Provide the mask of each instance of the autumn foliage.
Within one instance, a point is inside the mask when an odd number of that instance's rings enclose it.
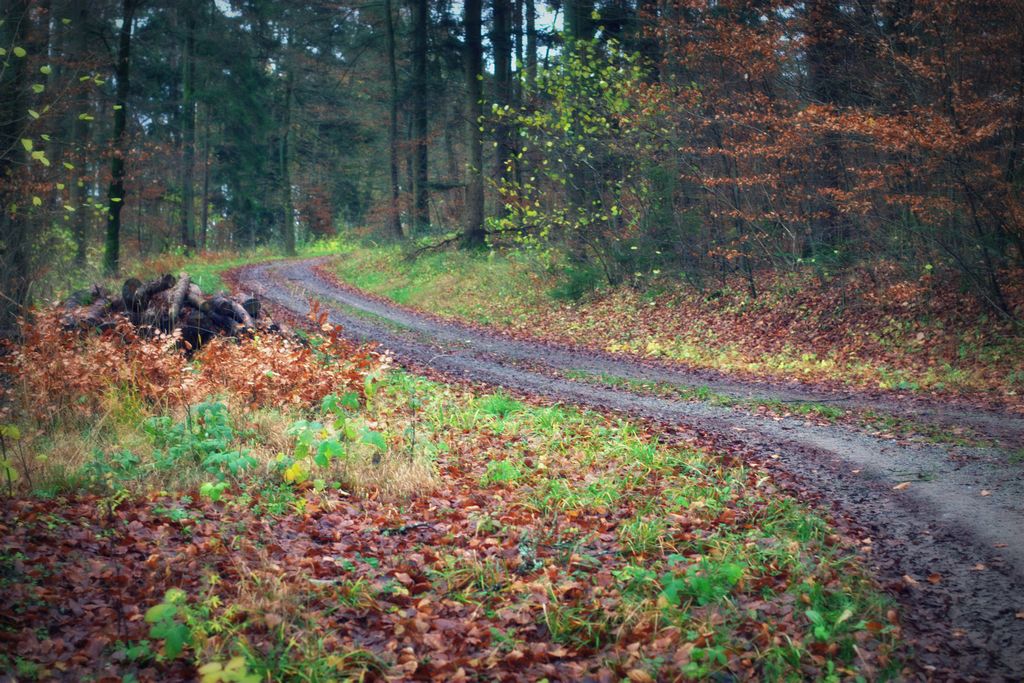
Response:
[[[192,362],[186,358],[175,336],[142,337],[126,319],[112,329],[99,334],[63,329],[60,310],[47,309],[22,324],[22,343],[9,346],[0,358],[0,371],[4,376],[4,411],[21,411],[38,420],[51,420],[70,415],[95,415],[109,387],[126,387],[148,404],[167,408],[193,404],[213,395],[230,394],[252,407],[275,405],[311,406],[332,392],[361,391],[365,375],[381,367],[381,358],[338,337],[329,325],[315,347],[285,334],[259,334],[241,341],[214,338]]]
[[[1004,318],[1019,318],[1022,312],[1006,293],[1024,259],[1024,223],[1020,191],[1024,162],[1024,67],[1019,57],[1024,19],[1020,4],[986,0],[857,3],[732,0],[681,0],[637,6],[647,25],[643,39],[571,41],[559,61],[541,71],[520,108],[495,108],[490,117],[496,126],[511,117],[521,132],[521,153],[509,165],[515,172],[498,185],[505,213],[498,221],[504,231],[561,248],[574,268],[591,267],[595,278],[616,284],[654,273],[677,273],[697,289],[739,275],[754,298],[774,272],[811,271],[821,287],[842,286],[844,273],[888,277],[894,265],[910,282],[923,275],[960,282],[991,311]]]
[[[649,86],[651,100],[678,139],[679,158],[669,159],[686,183],[683,194],[700,200],[696,210],[709,232],[697,245],[746,272],[755,291],[754,268],[803,261],[825,271],[872,256],[892,259],[911,269],[949,263],[988,306],[1004,315],[1014,314],[1003,290],[1009,282],[1006,267],[1024,259],[1024,218],[1020,197],[1024,109],[1024,63],[1018,58],[1024,39],[1021,4],[987,0],[857,3],[730,0],[712,3],[698,0],[675,3],[658,17],[655,31],[661,43],[660,82]]]

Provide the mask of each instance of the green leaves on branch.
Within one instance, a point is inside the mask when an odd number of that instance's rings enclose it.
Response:
[[[227,482],[222,481],[216,483],[206,482],[201,485],[199,492],[202,497],[206,498],[215,503],[220,501],[225,491],[228,487]]]
[[[32,159],[38,161],[48,168],[50,165],[50,161],[46,156],[44,150],[35,150],[33,140],[28,138],[23,138],[19,140],[25,152],[29,152]]]
[[[19,472],[15,469],[14,464],[10,459],[0,459],[0,481],[4,481],[9,484],[17,481],[21,478]]]
[[[504,200],[506,212],[495,227],[500,231],[514,233],[525,246],[541,247],[552,240],[581,236],[596,251],[636,230],[643,191],[639,149],[648,147],[650,137],[644,130],[650,126],[637,94],[643,92],[649,75],[637,55],[623,52],[614,41],[602,48],[595,42],[577,41],[568,46],[564,57],[538,73],[534,85],[524,81],[525,103],[521,108],[492,105],[490,115],[493,126],[513,126],[523,144],[509,165],[519,167],[520,173],[508,173],[497,189]]]
[[[150,624],[149,637],[163,643],[163,656],[169,660],[177,659],[183,652],[185,648],[193,644],[194,637],[193,626],[201,638],[205,628],[201,618],[201,608],[190,608],[187,602],[187,594],[179,588],[172,588],[166,592],[162,602],[148,609],[144,616],[145,622]],[[203,683],[259,683],[261,676],[250,671],[247,663],[244,657],[239,656],[224,662],[211,662],[199,667],[198,672]]]
[[[363,429],[360,434],[360,442],[366,444],[373,446],[383,453],[387,450],[387,445],[386,440],[383,434],[367,429]]]

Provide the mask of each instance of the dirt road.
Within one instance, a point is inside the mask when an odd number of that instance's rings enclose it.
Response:
[[[405,364],[430,368],[452,378],[482,382],[526,393],[654,420],[742,450],[751,459],[766,463],[788,486],[864,536],[865,562],[902,603],[905,631],[915,642],[917,663],[923,674],[939,679],[1024,680],[1024,463],[1014,463],[1006,451],[882,440],[841,425],[817,426],[802,419],[763,417],[737,408],[662,398],[566,379],[559,374],[572,371],[689,386],[706,386],[717,393],[739,398],[758,397],[789,401],[835,401],[844,407],[869,408],[944,425],[965,425],[1014,449],[1024,444],[1024,419],[1016,416],[885,396],[848,393],[841,396],[809,386],[741,382],[720,374],[669,368],[568,347],[513,339],[411,311],[340,285],[316,270],[327,262],[324,258],[256,264],[234,272],[237,285],[301,316],[308,312],[310,299],[318,299],[349,337],[377,342]]]

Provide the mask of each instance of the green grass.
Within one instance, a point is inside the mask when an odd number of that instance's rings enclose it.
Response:
[[[593,373],[582,370],[569,370],[564,373],[566,378],[591,384],[626,389],[633,392],[691,401],[709,403],[713,405],[726,406],[738,405],[740,401],[724,394],[716,392],[705,386],[694,387],[685,385],[632,379],[605,373]]]
[[[487,464],[486,471],[481,478],[481,486],[487,487],[502,484],[511,484],[517,482],[523,477],[523,473],[519,465],[514,462],[507,460],[491,461]]]
[[[445,251],[423,255],[411,261],[406,258],[406,252],[398,246],[367,247],[344,242],[339,244],[338,252],[341,256],[335,268],[340,279],[364,291],[385,297],[400,304],[485,324],[506,323],[523,316],[529,309],[552,303],[547,291],[554,281],[536,261],[523,257]]]
[[[210,293],[225,291],[229,288],[220,276],[227,270],[262,260],[266,257],[262,255],[252,255],[226,259],[222,261],[212,262],[195,262],[187,265],[186,269],[193,283],[200,287],[203,292]]]
[[[503,393],[498,393],[483,397],[476,403],[485,414],[503,418],[513,413],[521,411],[524,407],[522,403]]]
[[[691,386],[669,383],[638,380],[603,373],[596,374],[580,370],[571,370],[564,373],[568,379],[606,386],[624,388],[633,392],[727,407],[740,407],[751,410],[761,407],[778,414],[795,414],[835,422],[846,415],[848,411],[822,403],[807,401],[784,401],[767,398],[739,399],[714,391],[706,386]]]

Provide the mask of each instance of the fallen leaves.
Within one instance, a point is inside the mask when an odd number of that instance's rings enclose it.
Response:
[[[634,683],[653,683],[654,679],[649,673],[642,669],[630,669],[626,675],[629,680]]]
[[[616,534],[602,531],[616,526],[594,510],[578,510],[571,526],[588,530],[567,564],[542,545],[538,550],[545,568],[522,578],[513,571],[521,533],[538,533],[542,520],[515,502],[521,492],[506,489],[504,496],[478,495],[479,466],[471,450],[459,450],[460,473],[449,475],[443,488],[398,507],[386,499],[337,496],[328,505],[307,503],[305,513],[266,518],[239,506],[180,501],[163,495],[122,502],[111,525],[93,497],[63,503],[55,525],[47,501],[18,501],[0,516],[0,548],[7,557],[18,552],[25,557],[16,589],[0,597],[0,611],[12,615],[11,604],[24,605],[14,626],[49,624],[50,641],[18,643],[18,651],[51,671],[87,672],[101,666],[148,681],[191,677],[186,659],[152,666],[121,659],[111,643],[136,642],[147,635],[141,615],[170,588],[182,588],[193,604],[223,605],[235,614],[233,627],[257,648],[273,647],[275,635],[298,642],[327,632],[337,636],[336,654],[367,647],[393,677],[453,680],[472,677],[577,679],[595,676],[605,661],[621,656],[628,665],[612,670],[612,680],[648,681],[656,678],[643,664],[644,658],[660,657],[681,669],[689,664],[696,648],[709,647],[721,635],[704,634],[686,643],[678,630],[657,634],[625,629],[621,640],[612,639],[597,648],[553,642],[544,614],[555,624],[566,604],[595,621],[620,609],[622,586],[611,573],[623,566]],[[673,524],[692,530],[726,529],[747,523],[745,508],[728,508],[728,514],[686,510],[675,515]],[[783,600],[764,600],[758,586],[732,596],[792,632],[799,632],[795,610]],[[151,512],[170,506],[189,511],[189,531]],[[507,535],[493,535],[479,529],[485,515],[513,528]],[[758,585],[787,593],[785,578],[768,575]],[[65,604],[74,616],[56,619],[51,604]],[[507,634],[510,645],[506,650],[494,633]],[[477,434],[460,435],[465,444],[477,443]],[[801,593],[800,604],[811,606],[809,594]],[[404,526],[407,533],[383,533]],[[45,589],[46,600],[34,599]]]
[[[889,653],[892,630],[864,628],[860,620],[882,623],[881,610],[859,593],[874,590],[850,563],[832,564],[852,546],[830,529],[810,540],[794,535],[813,515],[798,505],[778,505],[780,494],[761,471],[741,467],[738,457],[690,439],[684,447],[664,443],[653,428],[555,407],[528,408],[518,403],[514,420],[480,411],[482,397],[441,385],[420,386],[415,409],[404,393],[415,380],[407,376],[380,390],[363,420],[390,435],[386,457],[404,459],[427,442],[439,484],[391,498],[381,487],[345,491],[288,486],[294,497],[273,508],[275,491],[258,482],[226,481],[223,501],[213,502],[190,491],[156,492],[108,499],[84,495],[58,501],[15,500],[0,510],[0,557],[19,558],[2,568],[12,590],[0,592],[0,613],[11,616],[10,628],[0,630],[0,644],[39,665],[44,674],[81,678],[105,670],[147,681],[195,678],[197,664],[209,676],[241,671],[238,661],[224,659],[237,641],[253,652],[293,652],[296,667],[325,661],[336,678],[655,680],[697,666],[745,677],[758,670],[754,653],[775,646],[777,638],[805,638],[822,596],[856,597],[864,607],[829,617],[832,627],[850,629],[866,667]],[[231,349],[213,343],[204,350],[195,386],[216,382],[243,406],[275,400],[306,405],[326,387],[366,387],[364,377],[384,360],[339,344],[327,369],[311,350],[258,339]],[[193,645],[180,660],[163,661],[134,648],[149,635],[143,616],[173,588],[183,591],[192,612]],[[802,675],[821,673],[826,661],[841,656],[835,643],[815,643],[799,656]],[[482,476],[491,462],[517,460],[516,485],[484,486]],[[720,561],[719,551],[745,557],[744,564]],[[623,447],[650,458],[644,466]]]

